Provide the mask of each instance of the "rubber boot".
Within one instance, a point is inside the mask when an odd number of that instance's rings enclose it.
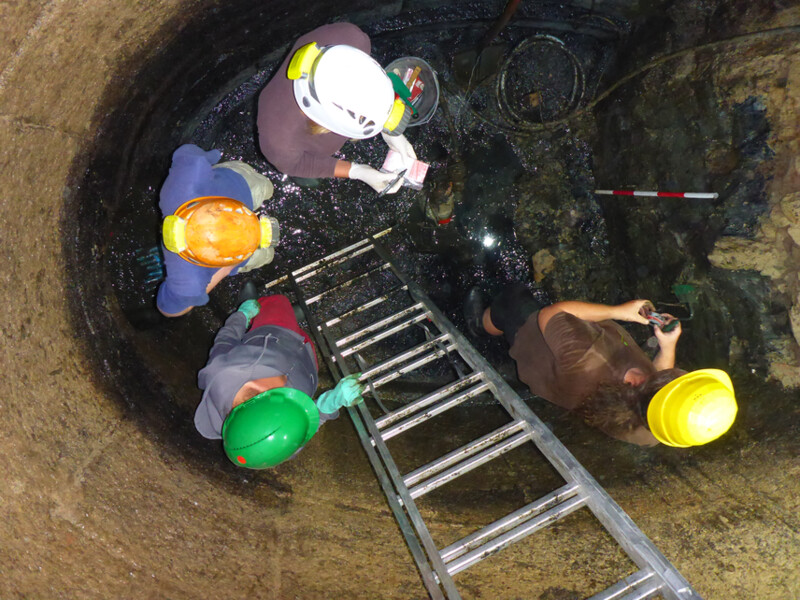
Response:
[[[484,293],[476,285],[468,291],[463,304],[463,313],[465,320],[468,333],[473,337],[477,338],[489,336],[483,326],[483,315],[488,305],[487,299]]]
[[[248,279],[242,285],[239,292],[238,299],[238,303],[239,305],[245,301],[253,299],[257,300],[259,296],[258,290],[255,284],[252,280]]]

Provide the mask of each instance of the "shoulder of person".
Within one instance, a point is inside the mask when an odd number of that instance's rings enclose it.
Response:
[[[180,146],[173,152],[172,158],[174,162],[181,159],[191,160],[201,160],[211,165],[216,164],[221,156],[221,150],[214,149],[207,151],[194,144],[188,143]]]
[[[557,313],[551,317],[542,333],[548,339],[559,339],[566,336],[572,337],[586,335],[595,335],[599,328],[596,323],[584,320],[566,311],[562,311]]]
[[[308,39],[304,43],[314,41],[321,45],[346,44],[357,48],[367,53],[371,52],[371,42],[367,34],[356,25],[348,22],[341,22],[324,25],[303,36],[301,39]]]

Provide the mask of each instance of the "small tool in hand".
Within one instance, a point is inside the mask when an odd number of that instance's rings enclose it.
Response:
[[[397,175],[382,191],[378,193],[378,197],[382,197],[388,192],[402,179],[403,179],[407,171],[405,168],[404,170],[400,171]]]
[[[652,325],[661,329],[665,333],[672,331],[677,326],[680,321],[676,318],[669,315],[656,312],[652,310],[645,310],[645,316]]]

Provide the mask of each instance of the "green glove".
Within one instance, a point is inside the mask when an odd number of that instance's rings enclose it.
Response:
[[[249,328],[251,322],[253,318],[259,314],[260,310],[260,305],[258,301],[254,299],[250,299],[245,301],[239,306],[238,311],[243,313],[247,319],[246,324],[246,328]]]
[[[334,389],[321,394],[316,403],[318,410],[323,413],[328,414],[336,412],[339,408],[353,406],[363,401],[361,395],[364,389],[364,385],[358,381],[361,373],[356,373],[348,376],[340,380]]]

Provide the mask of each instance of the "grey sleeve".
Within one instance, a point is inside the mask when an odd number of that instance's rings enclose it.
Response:
[[[321,427],[327,422],[332,420],[336,420],[339,416],[339,410],[337,410],[333,413],[327,413],[319,412],[319,426]]]
[[[242,338],[246,331],[247,323],[247,318],[244,313],[237,310],[227,318],[224,325],[218,332],[214,340],[214,343],[209,353],[209,360],[226,353],[236,346],[240,344]]]

